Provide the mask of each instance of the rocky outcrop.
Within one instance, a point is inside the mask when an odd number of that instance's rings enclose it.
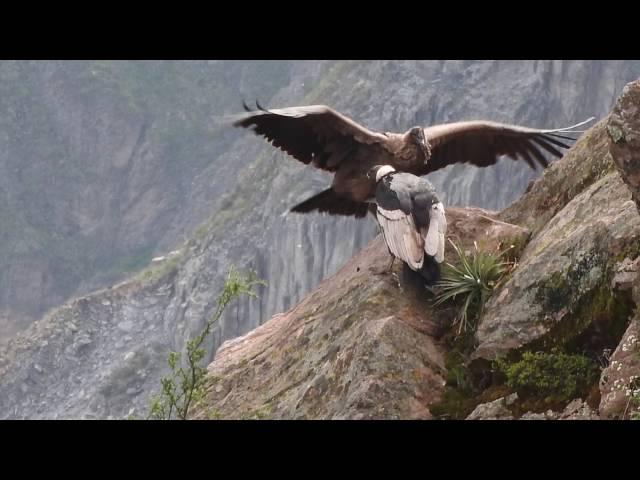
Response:
[[[640,412],[640,315],[637,310],[634,318],[623,335],[622,339],[610,358],[608,367],[603,371],[600,384],[601,400],[599,407],[600,415],[605,418],[617,418],[626,419],[631,418],[632,414]],[[607,124],[607,131],[611,139],[610,152],[612,159],[629,190],[640,212],[640,81],[635,81],[625,87],[614,108]],[[636,305],[640,305],[640,256],[629,255],[619,264],[611,285],[631,292]]]
[[[267,101],[285,82],[293,62],[205,62],[6,61],[0,67],[0,316],[8,328],[0,329],[0,344],[72,296],[77,297],[119,281],[144,267],[158,251],[167,252],[185,240],[191,230],[210,215],[211,202],[225,191],[233,175],[251,161],[251,151],[231,162],[232,171],[217,162],[238,136],[233,132],[210,129],[211,117],[238,108],[241,85],[250,90],[258,89]]]
[[[565,346],[581,336],[591,336],[602,344],[596,348],[614,348],[627,323],[633,307],[628,289],[614,279],[623,261],[635,258],[640,251],[640,220],[629,192],[613,165],[610,153],[611,142],[606,127],[608,119],[604,119],[583,136],[561,161],[551,166],[520,199],[500,214],[501,219],[529,227],[532,231],[531,238],[522,252],[517,269],[509,280],[493,296],[487,306],[477,332],[479,346],[473,354],[474,358],[495,359],[515,349],[560,346]],[[604,331],[614,332],[605,340]]]
[[[607,124],[607,130],[612,141],[610,148],[611,154],[615,164],[620,173],[622,178],[627,185],[640,212],[640,89],[640,79],[627,85],[618,99]]]
[[[518,416],[511,410],[518,400],[517,392],[506,397],[503,397],[491,402],[478,405],[465,420],[512,420],[517,418],[520,420],[600,420],[600,415],[580,398],[571,401],[562,412],[554,411],[550,409],[541,413],[528,412]]]
[[[164,102],[136,102],[136,98],[158,99],[171,90],[141,90],[136,82],[120,84],[102,70],[99,106],[94,113],[91,92],[74,101],[74,89],[64,89],[64,71],[47,65],[43,70],[54,83],[41,82],[51,111],[69,110],[51,130],[67,134],[78,168],[55,170],[56,162],[41,162],[51,170],[35,169],[18,177],[28,152],[0,151],[0,190],[12,215],[0,214],[0,221],[13,227],[1,230],[0,254],[2,291],[28,306],[33,298],[47,299],[47,307],[75,294],[109,283],[102,267],[137,270],[136,275],[123,283],[70,301],[55,309],[0,350],[0,397],[2,418],[122,417],[132,409],[143,410],[166,368],[163,354],[183,348],[187,339],[200,330],[215,308],[214,300],[229,265],[254,269],[268,284],[257,299],[245,299],[228,310],[206,346],[209,360],[222,341],[247,334],[275,313],[287,311],[370,242],[377,232],[374,221],[285,214],[288,208],[310,193],[326,187],[327,177],[280,155],[258,138],[197,120],[199,116],[231,111],[229,105],[241,96],[267,98],[267,106],[325,102],[375,129],[400,129],[410,125],[481,117],[540,126],[562,126],[589,116],[606,114],[625,81],[640,75],[639,62],[488,61],[416,62],[293,62],[284,69],[265,64],[256,71],[231,62],[191,63],[194,83],[182,84],[169,109]],[[610,147],[601,123],[564,160],[546,172],[514,206],[501,213],[498,220],[521,227],[534,238],[558,212],[585,189],[613,172],[611,161],[598,153]],[[493,169],[449,168],[432,176],[448,205],[473,204],[498,209],[517,197],[536,173],[506,159]],[[41,197],[63,217],[73,219],[56,228],[58,217],[38,208],[16,208]],[[45,196],[14,192],[23,177],[31,179],[30,188],[49,192]],[[152,121],[140,142],[125,140],[138,131],[149,114]],[[207,95],[221,87],[226,100],[214,108]],[[29,229],[35,225],[54,228],[53,241]],[[182,94],[199,84],[196,104],[188,103]],[[122,88],[121,100],[112,105],[106,92]],[[89,242],[73,235],[76,228],[92,233]],[[17,306],[9,315],[0,313],[2,325],[13,322]],[[132,108],[131,122],[113,125]],[[54,299],[50,285],[66,286]],[[169,195],[171,208],[157,198],[160,193]],[[166,258],[141,268],[155,254]],[[86,197],[91,190],[100,190],[99,199]],[[13,216],[29,211],[28,222]],[[482,240],[480,230],[464,234]],[[55,253],[55,247],[65,248],[66,256]],[[96,130],[90,135],[83,132],[84,125]],[[207,73],[214,65],[220,76]],[[162,72],[162,63],[149,66]],[[119,144],[123,152],[110,153]],[[69,195],[61,203],[56,195]]]
[[[179,301],[171,300],[176,287],[170,277],[156,284],[157,289],[151,294],[139,294],[126,285],[77,299],[53,311],[5,346],[0,346],[0,376],[1,382],[0,419],[70,419],[94,419],[123,418],[129,414],[142,415],[146,414],[148,393],[157,390],[159,376],[166,373],[166,359],[168,351],[173,348],[173,337],[184,324],[172,325],[173,312],[180,307]]]
[[[372,276],[371,268],[380,268],[389,263],[384,242],[378,239],[351,260],[335,275],[324,281],[300,304],[285,314],[278,315],[245,336],[224,343],[209,370],[211,382],[206,408],[200,409],[194,418],[205,418],[212,415],[220,418],[351,419],[400,418],[429,419],[431,415],[426,405],[438,399],[444,385],[444,361],[442,349],[435,342],[433,336],[437,326],[425,308],[416,302],[407,301],[393,276]]]
[[[238,326],[229,318],[224,329],[232,335],[255,327],[275,313],[289,308],[372,239],[376,228],[369,223],[300,216],[280,217],[289,206],[326,187],[327,178],[273,152],[263,141],[217,123],[220,114],[238,111],[241,98],[258,98],[268,106],[326,102],[375,129],[405,129],[411,125],[482,117],[537,126],[563,126],[592,115],[605,115],[624,83],[640,75],[640,61],[504,61],[222,62],[39,62],[5,62],[0,69],[0,138],[4,139],[0,156],[0,318],[5,318],[0,343],[71,296],[80,296],[119,281],[144,267],[152,257],[177,248],[206,218],[223,216],[228,208],[220,196],[241,186],[237,180],[261,163],[271,171],[254,181],[269,180],[272,193],[247,197],[248,207],[259,210],[255,219],[235,215],[221,233],[232,246],[236,239],[253,247],[252,251],[221,250],[218,256],[225,264],[254,265],[267,280],[276,279],[262,297],[258,308],[243,306],[248,317]],[[453,167],[431,177],[449,204],[501,208],[518,197],[536,173],[512,161],[504,161],[492,169]],[[262,225],[258,245],[247,227],[252,221]],[[295,251],[300,261],[288,261]]]
[[[601,399],[599,410],[600,415],[605,418],[629,419],[633,413],[640,412],[640,401],[634,402],[633,397],[640,399],[640,321],[637,315],[624,334],[620,343],[611,356],[609,365],[602,373],[600,385]]]
[[[374,263],[375,247],[382,256],[385,249],[375,243],[326,281],[297,307],[276,317],[244,337],[224,343],[209,368],[210,388],[195,417],[236,418],[429,418],[455,418],[482,419],[576,420],[618,417],[628,414],[630,382],[636,382],[637,356],[637,322],[632,319],[638,300],[630,295],[640,251],[640,215],[609,153],[610,142],[605,119],[587,133],[567,156],[547,170],[518,202],[499,214],[466,210],[449,209],[450,226],[449,237],[470,247],[473,240],[485,249],[495,250],[497,243],[517,245],[518,265],[493,294],[480,319],[474,342],[470,344],[466,366],[457,363],[457,377],[468,375],[463,388],[458,377],[450,386],[450,348],[458,348],[446,336],[453,312],[435,309],[426,303],[400,316],[398,302],[416,302],[416,298],[390,282],[384,295],[389,301],[372,311],[368,298],[383,289],[384,278],[359,275],[358,268],[364,261]],[[607,365],[609,352],[616,349],[597,387],[598,376],[583,372],[590,382],[577,399],[559,391],[546,398],[516,394],[501,377],[496,358],[513,366],[525,351],[546,352],[558,349],[583,360],[578,365]],[[397,362],[400,357],[414,370],[425,369],[424,379],[408,377]],[[440,328],[406,328],[407,319],[418,317],[416,324],[433,324]],[[360,283],[357,298],[347,286]],[[339,298],[350,306],[342,310],[336,307]],[[430,394],[420,389],[429,384]],[[321,339],[336,339],[323,345]],[[533,379],[541,372],[531,371]],[[491,232],[504,227],[507,231]]]
[[[517,393],[500,398],[491,402],[478,405],[466,419],[467,420],[510,420],[514,419],[513,413],[507,408],[511,405],[518,399]]]
[[[410,124],[421,124],[481,117],[533,125],[566,124],[594,115],[601,117],[608,113],[624,83],[612,79],[626,72],[621,63],[615,73],[605,64],[600,64],[594,72],[585,64],[556,62],[493,62],[483,63],[459,61],[445,62],[361,62],[355,61],[325,65],[322,81],[299,100],[287,90],[278,93],[271,101],[273,105],[288,105],[298,103],[327,103],[374,129],[391,130]],[[284,158],[269,148],[260,150],[261,155],[252,167],[256,173],[243,178],[243,183],[272,182],[266,196],[257,195],[248,200],[248,212],[252,205],[261,205],[253,215],[243,211],[241,226],[226,225],[225,237],[243,239],[255,249],[249,253],[246,249],[222,257],[234,258],[234,263],[255,266],[260,276],[270,282],[258,305],[242,307],[242,324],[239,329],[230,318],[225,330],[242,332],[255,327],[275,313],[287,310],[318,284],[320,280],[334,273],[349,258],[365,246],[377,234],[374,222],[318,216],[286,215],[287,208],[307,197],[309,191],[319,191],[326,187],[328,179],[324,173],[312,171]],[[516,162],[504,160],[496,168],[480,169],[458,166],[435,173],[429,177],[442,194],[446,205],[472,205],[494,209],[502,208],[519,196],[536,173]],[[580,85],[598,94],[584,97],[574,95]],[[250,144],[264,148],[263,139],[253,138]],[[334,79],[339,79],[340,89],[332,88]],[[598,95],[611,96],[607,101],[596,99]],[[253,224],[261,225],[261,229],[252,229]],[[232,195],[244,194],[240,189]],[[474,85],[473,94],[467,85]],[[460,102],[461,97],[473,99]]]
[[[611,292],[611,282],[615,266],[628,255],[634,258],[640,251],[640,218],[630,197],[617,173],[612,173],[585,189],[556,214],[531,240],[523,251],[518,268],[513,275],[494,295],[488,303],[477,332],[479,345],[474,354],[475,358],[496,359],[511,351],[535,343],[545,349],[554,345],[566,345],[591,327],[603,330],[621,328],[615,322],[626,324],[628,319],[615,317],[630,314],[629,310],[609,311],[615,307],[607,301],[616,291]],[[618,302],[624,302],[622,290]],[[595,325],[599,321],[612,323]]]
[[[553,410],[549,410],[543,413],[526,413],[519,418],[522,420],[599,420],[600,418],[597,412],[592,409],[588,404],[580,399],[576,399],[568,404],[562,412],[554,412]]]
[[[277,315],[245,336],[224,342],[209,369],[210,387],[204,404],[198,408],[193,418],[398,419],[432,419],[428,406],[438,401],[445,384],[445,362],[442,342],[438,341],[449,319],[429,306],[429,294],[413,276],[397,267],[395,275],[372,275],[389,263],[389,254],[383,241],[379,236],[365,249],[348,262],[334,275],[324,281],[297,306],[285,313]],[[528,233],[522,228],[495,220],[495,213],[479,209],[452,209],[447,210],[450,238],[458,239],[464,248],[472,248],[474,240],[481,241],[485,248],[493,250],[507,240],[523,240]],[[454,254],[449,248],[445,259],[452,262]]]

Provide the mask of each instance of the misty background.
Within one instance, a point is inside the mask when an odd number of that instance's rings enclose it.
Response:
[[[293,305],[377,235],[374,220],[287,214],[288,207],[327,187],[332,176],[300,164],[247,131],[232,129],[220,119],[242,111],[242,99],[275,108],[306,104],[327,104],[371,129],[402,132],[414,125],[481,119],[545,128],[565,127],[592,116],[603,118],[626,83],[640,77],[640,61],[488,61],[260,61],[0,61],[0,418],[117,418],[144,407],[166,368],[166,352],[183,347],[185,340],[200,330],[215,308],[215,299],[229,265],[255,270],[268,284],[257,299],[246,299],[229,310],[209,341],[209,359],[222,341],[241,335]],[[540,172],[506,158],[486,170],[460,164],[429,175],[448,205],[470,205],[499,210],[517,198]]]

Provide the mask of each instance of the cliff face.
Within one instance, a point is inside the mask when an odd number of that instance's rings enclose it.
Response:
[[[272,99],[273,105],[288,105],[298,103],[327,103],[373,128],[384,130],[400,130],[410,125],[483,117],[532,125],[567,124],[597,112],[601,117],[607,114],[625,82],[611,81],[630,66],[617,65],[617,74],[603,63],[593,69],[586,64],[564,64],[556,62],[349,62],[327,65],[318,86],[299,100],[285,90]],[[288,208],[309,195],[326,187],[330,177],[299,165],[270,150],[261,150],[261,155],[243,180],[246,184],[271,183],[263,196],[257,195],[248,201],[239,224],[228,226],[232,238],[242,238],[255,248],[254,252],[243,251],[239,264],[252,265],[271,285],[263,294],[257,311],[250,305],[242,306],[241,314],[253,328],[274,313],[286,310],[369,242],[376,233],[376,225],[368,220],[362,222],[318,216],[285,215]],[[504,160],[495,169],[450,168],[429,177],[441,192],[447,205],[472,205],[493,209],[502,208],[519,196],[536,174],[516,162]],[[243,184],[234,195],[246,197],[246,188]],[[252,138],[246,140],[262,146],[263,139]],[[580,96],[579,91],[595,92],[593,96]],[[608,96],[607,100],[599,99],[600,94]]]
[[[640,310],[636,309],[632,319],[625,331],[621,340],[611,355],[610,362],[602,374],[600,384],[601,400],[599,406],[599,414],[605,418],[628,418],[634,413],[638,419],[640,408]],[[640,198],[638,190],[640,182],[640,80],[627,85],[616,103],[607,123],[607,132],[610,139],[610,155],[620,175],[631,192],[636,207],[640,212]],[[620,290],[631,291],[631,297],[635,305],[640,305],[640,257],[633,258],[630,254],[617,267],[611,286]]]
[[[237,137],[234,132],[211,129],[211,116],[237,110],[242,88],[259,91],[267,100],[288,78],[292,62],[206,62],[0,61],[0,328],[0,343],[42,316],[45,311],[69,298],[107,285],[144,267],[159,249],[164,250],[184,240],[187,233],[210,214],[194,207],[193,186],[203,180],[207,187],[200,200],[208,202],[225,191],[231,175],[246,166],[251,157],[237,157],[233,171],[227,172],[215,162]]]
[[[3,309],[6,328],[22,329],[40,312],[73,294],[80,296],[49,313],[0,350],[0,402],[3,418],[123,416],[132,408],[141,411],[159,381],[167,349],[181,349],[186,339],[199,330],[215,308],[213,301],[229,264],[253,269],[269,283],[257,300],[246,300],[228,311],[208,346],[210,356],[224,340],[245,334],[275,313],[287,310],[366,245],[377,233],[374,222],[285,214],[290,206],[327,186],[330,177],[299,165],[252,135],[222,127],[212,113],[236,111],[238,99],[258,97],[270,106],[325,102],[377,130],[402,130],[411,125],[482,117],[537,126],[563,126],[591,115],[606,115],[625,82],[640,75],[640,62],[383,61],[379,62],[283,62],[269,66],[228,62],[187,62],[173,72],[189,70],[191,80],[172,91],[171,67],[151,61],[146,72],[106,65],[96,97],[93,80],[85,84],[87,91],[67,87],[66,64],[38,65],[37,91],[57,134],[50,144],[64,146],[57,156],[25,151],[20,141],[0,152],[1,186],[13,229],[3,229],[2,275]],[[499,209],[517,197],[536,174],[507,159],[493,169],[451,168],[432,176],[448,205],[474,205]],[[35,188],[45,193],[46,205],[28,206],[35,195],[15,193],[24,168],[30,158],[39,159],[32,171]],[[86,295],[93,287],[103,287],[130,271],[138,272],[124,283]],[[67,169],[43,167],[51,157],[75,160]],[[157,77],[165,79],[157,89],[147,89]],[[139,270],[156,254],[166,257]],[[222,89],[216,95],[204,94],[214,88]],[[86,64],[79,72],[92,73]]]
[[[474,354],[476,358],[492,359],[533,342],[545,347],[566,343],[572,336],[595,327],[591,322],[601,322],[596,329],[613,332],[621,328],[612,312],[598,312],[598,308],[613,308],[604,301],[611,292],[611,283],[621,261],[634,259],[639,248],[640,218],[620,176],[615,169],[609,153],[610,141],[604,127],[605,119],[584,136],[576,146],[561,161],[555,164],[536,182],[528,193],[502,213],[501,217],[532,229],[531,239],[520,256],[518,269],[488,304],[477,334],[479,345]],[[614,299],[616,304],[623,304],[626,300],[622,294]],[[622,332],[615,335],[617,342]],[[597,318],[601,313],[607,318]]]
[[[432,419],[429,405],[440,400],[446,384],[447,370],[445,362],[446,347],[441,338],[452,316],[452,310],[435,311],[430,305],[427,294],[419,281],[398,264],[392,274],[371,274],[389,264],[388,250],[381,237],[377,237],[361,252],[349,261],[334,275],[320,283],[304,300],[286,313],[279,314],[246,335],[223,343],[209,369],[209,391],[206,401],[194,412],[194,418],[351,419]],[[526,229],[496,221],[494,212],[471,208],[463,209],[450,208],[447,212],[449,227],[448,235],[467,249],[481,236],[483,248],[495,249],[502,240],[524,241],[528,234]],[[454,261],[451,248],[446,255],[448,261]]]
[[[265,224],[265,245],[243,258],[225,256],[238,263],[250,261],[262,265],[266,279],[285,277],[263,297],[261,312],[249,311],[252,326],[292,304],[373,238],[374,229],[366,223],[297,218],[276,220],[287,206],[326,186],[327,178],[275,153],[262,140],[219,124],[216,117],[239,110],[241,98],[259,98],[269,106],[323,102],[332,105],[375,129],[403,130],[412,125],[481,117],[540,126],[564,125],[591,115],[605,115],[624,83],[640,75],[640,62],[527,61],[225,62],[37,62],[0,63],[1,92],[0,115],[0,236],[0,342],[14,335],[54,305],[125,278],[143,268],[154,256],[171,251],[192,235],[194,228],[223,208],[218,198],[235,187],[237,177],[253,162],[265,163],[273,183],[271,195],[246,198],[249,207],[261,210],[257,221]],[[450,204],[501,208],[517,197],[535,173],[507,160],[501,166],[488,170],[453,168],[432,176]],[[286,262],[278,252],[288,255],[301,244],[303,258],[315,258],[308,272],[300,273],[301,262]],[[232,220],[233,229],[247,230],[247,216]],[[310,253],[304,238],[327,238],[314,244]],[[284,241],[285,250],[268,247]]]
[[[474,241],[489,252],[508,242],[520,246],[517,266],[493,293],[479,320],[477,331],[461,341],[450,341],[452,310],[430,305],[426,291],[413,288],[407,277],[392,275],[377,276],[370,274],[389,258],[379,237],[290,311],[278,315],[245,336],[225,342],[209,367],[209,391],[193,418],[387,418],[558,419],[627,418],[640,409],[640,349],[636,315],[640,254],[640,215],[627,184],[634,185],[638,164],[627,160],[639,156],[640,81],[627,86],[613,113],[588,132],[565,157],[549,168],[523,197],[499,214],[473,209],[447,209],[451,220],[448,235],[469,250]],[[514,383],[499,374],[525,368]],[[505,369],[489,360],[500,360],[510,366]],[[570,378],[576,379],[569,390],[564,382]],[[581,362],[578,370],[568,362]],[[579,393],[575,386],[587,381]],[[451,248],[446,261],[453,261]],[[550,389],[549,380],[559,383]]]

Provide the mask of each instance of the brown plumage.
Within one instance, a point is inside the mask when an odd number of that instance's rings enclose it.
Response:
[[[375,180],[367,177],[367,172],[375,165],[391,165],[397,170],[421,176],[455,163],[470,163],[479,167],[493,166],[501,156],[524,160],[531,168],[548,166],[543,150],[556,157],[562,157],[560,149],[571,147],[558,139],[575,140],[559,133],[581,133],[568,131],[591,120],[564,129],[542,130],[487,121],[468,121],[437,125],[425,128],[414,127],[404,133],[376,132],[366,128],[327,106],[317,105],[268,110],[252,111],[245,105],[249,113],[235,122],[235,126],[252,129],[255,133],[264,137],[273,145],[300,161],[335,174],[331,187],[294,207],[290,211],[303,213],[317,211],[338,215],[365,216],[375,188]]]

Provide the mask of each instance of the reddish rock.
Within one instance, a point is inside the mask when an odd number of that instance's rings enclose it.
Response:
[[[430,295],[398,274],[401,265],[397,261],[394,274],[376,275],[370,273],[387,265],[390,257],[382,240],[379,236],[365,249],[349,261],[334,275],[324,281],[299,304],[284,314],[279,314],[247,335],[224,343],[209,368],[209,386],[205,400],[196,409],[195,418],[352,419],[431,419],[429,405],[440,399],[445,383],[444,349],[437,337],[444,314],[433,310],[429,302]],[[486,210],[453,208],[447,211],[450,238],[461,241],[463,248],[471,248],[474,240],[488,249],[497,249],[502,241],[529,235],[525,229],[494,220],[495,214]],[[446,258],[452,261],[455,254],[449,247]]]

